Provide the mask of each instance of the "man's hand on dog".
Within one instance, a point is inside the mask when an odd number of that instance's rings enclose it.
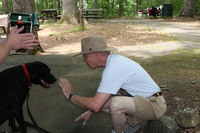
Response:
[[[68,99],[69,97],[69,96],[73,91],[73,87],[67,79],[61,78],[60,77],[59,84],[64,94]]]

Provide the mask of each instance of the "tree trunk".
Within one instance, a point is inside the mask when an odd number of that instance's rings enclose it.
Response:
[[[13,0],[13,12],[29,13],[31,13],[35,11],[34,4],[34,0]]]
[[[83,0],[83,8],[86,9],[87,9],[88,1],[89,0]]]
[[[114,5],[115,1],[113,0],[112,1],[112,16],[114,13]]]
[[[8,14],[9,12],[8,4],[8,0],[2,0],[2,6],[3,14]]]
[[[97,9],[98,7],[98,0],[94,0],[94,8]]]
[[[53,5],[55,10],[57,7],[57,0],[52,1],[55,3]]]
[[[61,14],[61,5],[60,0],[57,0],[58,4],[58,14]]]
[[[41,10],[44,10],[44,0],[40,0],[39,2],[41,7]]]
[[[119,16],[123,16],[123,0],[119,0]]]
[[[81,25],[84,29],[84,25],[83,14],[83,0],[80,0],[80,13],[79,17],[80,21],[79,19],[80,23],[80,27]]]
[[[48,3],[50,2],[46,1],[45,2],[45,8],[50,8],[48,6],[49,4]]]
[[[180,17],[194,17],[196,9],[197,0],[185,0],[184,3],[183,9],[180,15]]]
[[[133,0],[134,4],[134,12],[138,13],[137,12],[138,1],[137,0]]]
[[[61,23],[69,23],[77,25],[79,25],[79,13],[77,4],[78,0],[63,0],[63,9],[62,16],[60,22]]]

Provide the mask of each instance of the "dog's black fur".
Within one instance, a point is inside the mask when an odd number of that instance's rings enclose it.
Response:
[[[9,120],[9,125],[13,131],[19,130],[21,133],[25,133],[27,132],[27,128],[24,119],[22,110],[22,106],[27,96],[29,91],[28,80],[22,65],[20,65],[15,67],[9,68],[5,70],[0,73],[0,125],[6,121],[7,120]],[[56,79],[50,72],[50,68],[45,64],[41,62],[37,61],[36,62],[32,62],[28,63],[25,64],[29,73],[30,77],[31,83],[38,85],[40,85],[44,88],[48,88],[50,83],[51,84],[53,83],[57,80]],[[15,119],[16,119],[19,125],[19,129],[16,128],[15,123]]]

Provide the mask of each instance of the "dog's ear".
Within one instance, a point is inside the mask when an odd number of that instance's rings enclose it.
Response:
[[[48,67],[46,64],[40,61],[39,61],[30,62],[34,65],[34,64],[38,66],[41,65],[39,66],[44,66]]]
[[[26,63],[26,65],[29,71],[34,70],[38,71],[41,69],[39,68],[43,68],[42,67],[46,69],[47,67],[50,71],[50,68],[44,63],[40,61],[33,61],[35,62]]]
[[[48,72],[46,71],[50,72],[50,68],[45,64],[44,63],[39,61],[35,61],[35,62],[26,63],[27,68],[31,77],[34,78],[36,78],[34,77],[42,74],[40,73],[44,73],[44,71]]]
[[[50,72],[50,68],[47,65],[42,62],[38,61],[36,61],[34,62],[28,63],[26,64],[31,78],[31,82],[35,84],[37,84],[41,82],[41,78],[42,79],[48,83],[53,83],[57,80],[56,79]]]

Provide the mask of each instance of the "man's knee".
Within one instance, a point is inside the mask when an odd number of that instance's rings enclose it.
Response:
[[[113,97],[110,103],[110,106],[109,106],[111,113],[119,110],[121,106],[121,98],[118,96],[114,96],[116,97]]]

